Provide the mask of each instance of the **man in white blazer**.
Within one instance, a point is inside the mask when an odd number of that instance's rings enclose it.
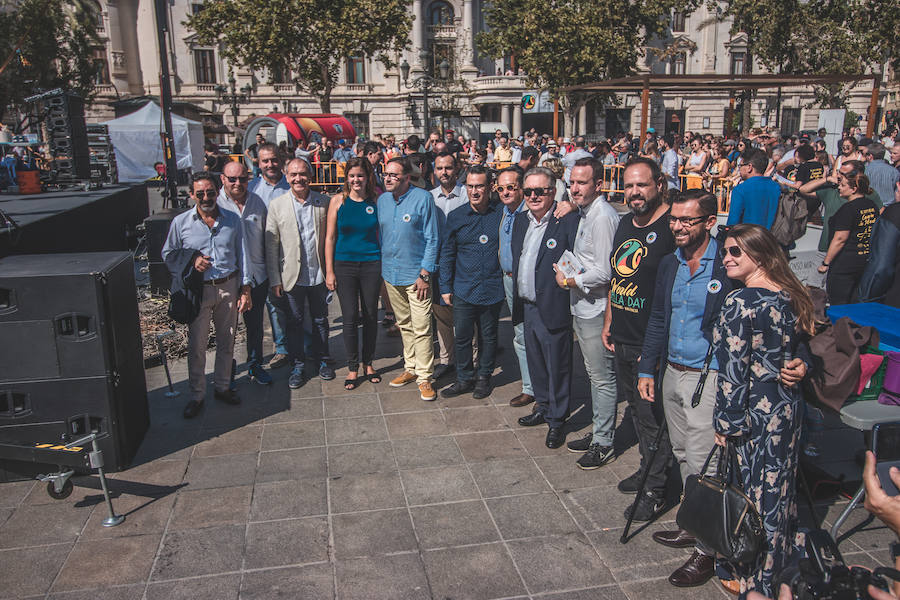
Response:
[[[313,324],[310,362],[317,364],[319,376],[326,380],[335,378],[334,370],[322,359],[328,354],[327,290],[324,281],[324,252],[328,198],[310,189],[312,173],[309,163],[302,159],[294,159],[286,164],[285,175],[291,191],[272,199],[266,223],[266,262],[272,294],[283,303],[288,319],[287,336],[289,357],[293,367],[289,380],[289,388],[300,388],[309,379],[304,370],[306,361],[303,323],[305,305],[308,305]]]

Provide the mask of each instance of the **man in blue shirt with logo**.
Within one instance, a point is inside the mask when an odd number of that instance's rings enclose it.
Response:
[[[468,203],[453,210],[448,216],[445,226],[440,259],[440,286],[443,300],[453,307],[453,318],[457,372],[457,382],[441,391],[444,398],[451,398],[471,391],[475,399],[483,399],[490,395],[490,379],[494,369],[497,343],[497,332],[500,310],[505,295],[498,256],[499,248],[499,234],[502,206],[491,202],[490,174],[482,165],[471,166],[465,179]],[[476,322],[481,334],[479,349],[477,380],[473,363],[472,344]]]
[[[382,274],[401,334],[404,354],[404,372],[390,382],[390,387],[401,387],[413,381],[417,382],[422,400],[431,401],[436,398],[431,382],[434,366],[432,323],[431,273],[435,271],[440,244],[435,204],[430,193],[409,183],[413,167],[406,157],[396,157],[387,162],[383,174],[386,191],[378,199],[377,204],[382,250]]]

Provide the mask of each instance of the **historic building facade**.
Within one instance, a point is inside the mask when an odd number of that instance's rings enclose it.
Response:
[[[515,136],[532,127],[544,133],[552,130],[552,114],[522,111],[522,95],[529,92],[523,76],[517,75],[513,57],[495,60],[480,55],[475,47],[475,35],[485,27],[482,0],[412,0],[414,19],[410,50],[394,58],[398,65],[406,61],[411,69],[406,83],[399,68],[386,69],[378,62],[347,56],[331,102],[331,111],[347,116],[360,132],[404,135],[425,130],[422,89],[408,85],[424,73],[438,78],[428,94],[430,127],[449,127],[473,137],[482,123],[500,123]],[[232,123],[231,105],[216,92],[233,76],[237,90],[250,86],[250,100],[239,105],[239,121],[273,112],[322,112],[316,101],[297,92],[288,73],[261,73],[228,66],[217,47],[198,44],[195,35],[182,24],[190,13],[202,9],[202,3],[185,0],[166,1],[171,29],[167,39],[174,100],[194,105],[207,122]],[[104,64],[98,94],[88,117],[93,121],[114,117],[113,101],[159,93],[157,36],[153,0],[99,0],[98,20],[103,46],[95,49],[95,59]],[[653,44],[659,50],[673,46],[677,52],[648,52],[641,69],[653,74],[741,74],[753,71],[743,36],[731,37],[727,23],[706,25],[714,15],[705,4],[694,14],[673,13],[669,38]],[[727,93],[651,93],[649,124],[661,132],[669,130],[722,133],[729,103]],[[574,123],[575,132],[594,136],[613,135],[621,130],[636,132],[640,125],[640,92],[621,94],[618,106],[605,107],[590,103],[579,111]],[[781,128],[790,132],[817,127],[818,109],[807,106],[814,100],[809,87],[781,89]],[[749,104],[753,125],[776,125],[776,89],[759,91]],[[871,91],[868,83],[854,89],[849,108],[862,116],[867,112]],[[447,80],[440,79],[439,65],[446,59],[449,70]]]

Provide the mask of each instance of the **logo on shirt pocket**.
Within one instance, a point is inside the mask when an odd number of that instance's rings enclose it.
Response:
[[[555,239],[551,238],[549,239],[548,239],[546,243],[546,247],[549,249],[553,249],[557,246],[557,242]]]
[[[479,241],[481,244],[485,244],[487,243],[489,239],[487,235],[483,234],[479,237]]]
[[[402,218],[402,221],[406,223],[409,223],[411,220],[411,215],[409,214],[404,214]]]
[[[374,207],[370,206],[367,206],[365,210],[367,214],[371,215],[374,214],[375,210]],[[406,220],[406,217],[403,218]]]

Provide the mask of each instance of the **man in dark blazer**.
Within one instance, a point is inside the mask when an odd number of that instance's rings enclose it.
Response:
[[[564,443],[563,425],[569,414],[569,402],[571,391],[573,339],[569,291],[557,285],[554,267],[565,250],[573,251],[580,217],[578,213],[570,213],[559,219],[554,216],[556,178],[548,168],[538,167],[526,172],[523,192],[528,210],[518,214],[513,227],[512,244],[514,289],[513,324],[524,323],[526,354],[536,402],[534,413],[518,419],[521,426],[535,426],[546,422],[549,427],[545,445],[556,449]]]

